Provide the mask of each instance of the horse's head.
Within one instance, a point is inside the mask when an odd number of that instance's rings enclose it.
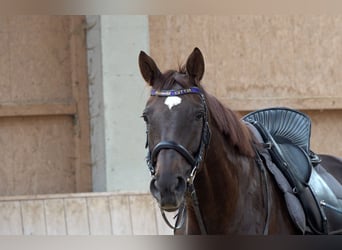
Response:
[[[175,211],[184,201],[184,196],[189,182],[193,180],[196,171],[199,164],[202,159],[204,150],[209,140],[208,115],[207,107],[204,94],[202,88],[198,85],[204,74],[204,62],[203,57],[199,49],[195,48],[187,60],[185,67],[178,71],[170,70],[162,74],[153,59],[142,51],[139,56],[139,64],[141,73],[146,82],[152,87],[151,96],[147,102],[143,115],[147,128],[147,141],[146,146],[149,152],[147,158],[150,169],[153,176],[150,186],[150,190],[162,209],[168,211]]]

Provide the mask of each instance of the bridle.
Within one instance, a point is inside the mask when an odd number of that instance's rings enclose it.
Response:
[[[151,96],[162,97],[178,96],[191,94],[195,94],[199,95],[203,106],[204,107],[202,132],[200,144],[197,153],[194,155],[182,145],[173,141],[161,141],[155,145],[152,151],[149,147],[148,135],[149,131],[146,131],[147,135],[146,146],[144,147],[148,148],[148,153],[146,159],[148,167],[152,176],[155,176],[155,169],[159,152],[164,149],[170,149],[174,150],[184,157],[184,158],[192,167],[191,171],[187,179],[187,186],[186,195],[190,195],[198,223],[202,234],[206,234],[206,229],[200,211],[196,191],[194,187],[194,180],[201,163],[203,161],[205,152],[209,144],[211,134],[208,119],[208,109],[205,96],[199,87],[191,87],[186,89],[172,90],[161,90],[151,89]],[[165,213],[161,208],[161,212],[166,224],[174,230],[179,229],[183,226],[185,205],[183,200],[183,204],[180,206],[175,226],[170,223],[166,217]]]
[[[155,169],[159,152],[164,149],[170,149],[174,150],[184,157],[188,163],[192,166],[191,172],[187,178],[187,189],[184,196],[188,195],[190,197],[195,214],[201,233],[202,234],[208,234],[199,208],[199,204],[194,184],[194,180],[202,162],[204,160],[205,154],[210,142],[211,133],[209,125],[208,109],[205,96],[201,89],[197,87],[189,87],[191,88],[176,90],[161,90],[151,89],[151,96],[161,97],[178,96],[190,94],[195,94],[199,95],[204,109],[202,131],[200,144],[197,153],[194,155],[182,145],[173,141],[161,141],[155,145],[152,151],[149,147],[148,135],[150,131],[146,130],[147,137],[145,146],[148,150],[146,159],[148,167],[152,177],[154,177],[156,172]],[[264,197],[264,201],[267,205],[265,226],[263,232],[267,236],[269,227],[271,207],[270,206],[270,189],[269,191],[267,176],[265,167],[260,157],[258,150],[255,147],[256,157],[255,159],[262,175],[263,183],[265,183],[265,190],[266,194]],[[186,206],[184,200],[175,217],[176,219],[177,217],[175,225],[172,225],[167,218],[163,209],[161,211],[162,216],[167,225],[174,230],[182,228],[185,220],[185,210]]]

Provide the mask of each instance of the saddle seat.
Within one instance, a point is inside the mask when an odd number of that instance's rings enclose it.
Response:
[[[295,223],[303,233],[328,234],[337,232],[342,233],[342,200],[338,198],[333,190],[336,186],[332,189],[329,184],[321,175],[322,171],[316,171],[316,168],[321,170],[320,158],[310,150],[311,123],[310,118],[301,112],[287,108],[272,108],[255,111],[247,115],[242,120],[253,125],[260,135],[260,142],[266,146],[262,149],[269,152],[272,160],[288,182],[292,192],[299,200],[306,218],[297,218],[301,217],[300,213],[294,211],[293,206],[298,207],[298,205],[288,204],[295,201],[293,198],[287,199],[287,203],[292,220],[295,217]],[[284,185],[279,183],[280,176],[274,176],[279,185]],[[286,191],[288,197],[289,188],[283,188],[284,194]],[[274,175],[276,171],[267,166],[270,171]],[[337,187],[342,190],[342,186]],[[305,221],[304,223],[297,221]]]

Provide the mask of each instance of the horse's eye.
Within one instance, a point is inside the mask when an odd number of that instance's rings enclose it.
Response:
[[[195,117],[196,120],[200,120],[204,117],[204,113],[202,112],[198,112]]]
[[[148,119],[147,115],[144,114],[141,116],[146,123],[148,123]]]

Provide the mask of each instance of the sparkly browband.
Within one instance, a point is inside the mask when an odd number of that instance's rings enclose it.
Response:
[[[152,89],[151,92],[151,96],[160,96],[164,97],[169,96],[176,96],[188,94],[194,93],[195,94],[200,94],[202,93],[200,89],[197,87],[192,87],[187,89],[173,90],[160,90]]]

